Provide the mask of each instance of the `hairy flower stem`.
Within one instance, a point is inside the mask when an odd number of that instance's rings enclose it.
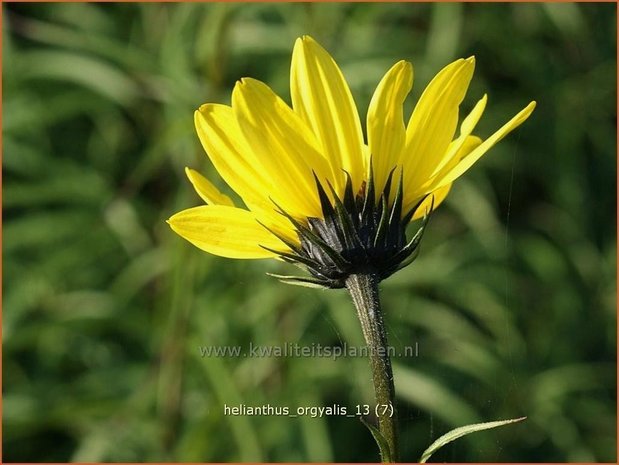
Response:
[[[378,288],[379,279],[375,274],[369,273],[351,274],[346,280],[346,287],[350,293],[358,314],[365,340],[369,348],[371,367],[376,400],[379,430],[386,442],[390,452],[389,457],[381,453],[383,463],[389,460],[396,463],[399,459],[398,443],[397,414],[395,406],[395,392],[392,369],[388,351],[386,334],[380,302]]]

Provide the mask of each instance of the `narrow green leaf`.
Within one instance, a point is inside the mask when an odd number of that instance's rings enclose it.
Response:
[[[440,437],[425,450],[420,459],[420,463],[425,463],[434,453],[447,444],[465,435],[479,431],[495,428],[506,425],[522,421],[526,419],[526,417],[520,417],[520,418],[498,421],[488,422],[469,425],[457,428]]]
[[[369,423],[362,417],[360,417],[361,422],[369,429],[377,444],[379,448],[382,463],[393,463],[392,455],[387,441],[380,431],[375,427]]]

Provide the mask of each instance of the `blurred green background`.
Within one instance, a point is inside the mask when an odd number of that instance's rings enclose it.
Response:
[[[528,415],[527,422],[461,439],[434,456],[433,461],[616,461],[616,5],[605,4],[3,4],[3,448],[5,461],[375,461],[378,452],[367,429],[353,418],[224,417],[222,405],[352,406],[373,401],[369,367],[366,359],[268,358],[201,358],[199,345],[362,344],[360,328],[346,292],[289,287],[264,274],[294,271],[274,261],[233,261],[204,254],[171,232],[164,220],[175,212],[201,203],[182,173],[189,165],[218,180],[194,133],[192,112],[203,102],[229,103],[231,87],[243,75],[264,80],[289,101],[288,85],[291,50],[296,36],[311,34],[333,54],[348,79],[363,119],[374,87],[390,65],[401,58],[414,62],[415,83],[409,109],[433,74],[453,59],[476,54],[477,70],[464,106],[465,112],[487,91],[491,100],[477,132],[485,137],[533,99],[539,102],[533,117],[462,177],[430,223],[418,261],[381,284],[390,340],[395,347],[418,344],[418,357],[394,359],[404,461],[415,461],[431,441],[456,425]]]

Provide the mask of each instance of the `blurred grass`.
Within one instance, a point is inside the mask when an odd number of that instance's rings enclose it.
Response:
[[[361,344],[360,328],[346,294],[290,288],[263,275],[265,271],[284,270],[278,263],[229,261],[201,253],[170,232],[164,221],[174,212],[200,203],[182,174],[186,164],[218,179],[202,151],[193,130],[192,111],[206,101],[227,103],[235,80],[245,75],[263,79],[288,100],[289,61],[294,38],[311,33],[336,57],[349,81],[363,116],[376,83],[391,64],[402,57],[415,63],[415,86],[408,110],[434,73],[453,58],[476,54],[478,67],[464,107],[468,108],[487,90],[491,101],[479,129],[484,137],[533,98],[539,102],[534,116],[461,179],[432,221],[417,262],[382,284],[391,342],[397,347],[418,343],[419,357],[395,360],[405,460],[416,460],[425,446],[448,429],[467,423],[528,415],[526,423],[460,440],[434,456],[436,461],[616,461],[616,6],[612,4],[123,4],[5,4],[3,31],[3,448],[5,461],[368,461],[379,458],[369,434],[359,422],[344,418],[223,417],[223,404],[304,406],[340,404],[350,407],[373,399],[366,359],[202,359],[199,345]]]

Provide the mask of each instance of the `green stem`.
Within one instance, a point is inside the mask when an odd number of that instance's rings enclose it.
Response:
[[[376,400],[378,407],[378,413],[379,430],[389,448],[391,461],[395,462],[399,461],[397,419],[397,414],[395,406],[395,391],[391,363],[388,350],[386,333],[380,303],[378,288],[379,279],[376,275],[369,273],[367,274],[354,274],[349,276],[346,281],[346,286],[354,302],[361,325],[364,337],[369,349],[371,367]],[[384,463],[388,458],[381,454]],[[389,406],[388,410],[379,407]]]

